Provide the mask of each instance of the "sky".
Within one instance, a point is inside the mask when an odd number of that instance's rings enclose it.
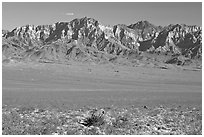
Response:
[[[97,20],[101,23],[105,25],[109,25],[124,24],[129,25],[137,22],[142,20],[146,20],[153,24],[158,25],[165,26],[171,24],[180,24],[195,25],[202,26],[202,3],[196,2],[160,2],[162,3],[156,2],[110,2],[95,2],[97,3],[83,2],[85,3],[79,2],[74,3],[72,2],[29,2],[25,3],[21,2],[2,2],[2,28],[10,31],[16,27],[23,26],[29,24],[35,25],[52,24],[57,22],[64,21],[68,22],[76,18],[89,17],[93,18]]]

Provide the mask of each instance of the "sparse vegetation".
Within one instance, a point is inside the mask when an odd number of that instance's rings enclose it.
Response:
[[[144,107],[140,107],[118,108],[114,107],[108,108],[84,108],[76,110],[60,110],[47,108],[21,107],[13,107],[3,106],[2,111],[2,134],[5,135],[44,135],[48,134],[67,135],[71,135],[75,134],[80,135],[138,135],[148,134],[153,135],[161,135],[202,135],[202,111],[198,108],[191,107],[187,108],[183,108],[179,107],[174,108],[158,107],[150,108],[146,106]]]

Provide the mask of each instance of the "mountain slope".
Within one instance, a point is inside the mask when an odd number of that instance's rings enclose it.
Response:
[[[166,26],[167,27],[156,26],[146,21],[141,21],[127,26],[123,24],[114,25],[113,27],[103,25],[95,19],[84,17],[85,18],[75,19],[69,22],[60,22],[50,25],[40,25],[38,26],[28,25],[16,28],[10,32],[6,31],[2,31],[2,53],[4,58],[11,58],[35,61],[66,61],[71,59],[76,60],[83,60],[98,61],[103,60],[108,61],[118,57],[127,57],[133,54],[138,55],[143,52],[171,54],[171,56],[180,55],[190,58],[202,58],[202,31],[201,27],[194,26],[180,25],[179,24]]]

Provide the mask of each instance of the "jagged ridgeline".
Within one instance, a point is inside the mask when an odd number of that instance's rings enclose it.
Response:
[[[99,61],[103,60],[108,61],[112,60],[117,57],[126,58],[131,54],[139,55],[140,53],[145,52],[174,56],[183,56],[192,59],[202,58],[202,28],[197,26],[189,26],[182,24],[171,25],[163,27],[154,25],[146,21],[142,21],[129,25],[120,24],[112,26],[106,26],[94,19],[85,17],[80,19],[75,19],[69,22],[58,22],[52,25],[41,25],[37,26],[29,25],[15,28],[10,32],[2,29],[2,48],[3,60],[7,59],[11,59],[33,61],[53,62],[58,61],[63,62],[71,59],[73,60],[88,61],[86,60],[95,61]]]

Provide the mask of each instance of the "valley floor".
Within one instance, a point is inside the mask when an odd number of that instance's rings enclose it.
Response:
[[[77,110],[83,108],[120,108],[121,114],[125,107],[128,111],[131,107],[137,108],[157,108],[164,107],[166,111],[168,107],[173,109],[180,107],[179,112],[182,112],[181,107],[185,110],[188,108],[191,110],[196,110],[196,114],[201,115],[202,109],[202,71],[200,70],[193,71],[188,68],[184,69],[179,68],[172,65],[172,69],[163,69],[139,66],[137,67],[122,66],[122,65],[107,64],[81,63],[71,62],[66,65],[61,64],[37,63],[15,63],[3,64],[2,69],[2,82],[3,122],[7,121],[8,119],[12,119],[10,112],[14,111],[20,115],[24,115],[15,110],[23,108],[34,108],[32,113],[35,113],[35,109],[40,109],[44,110],[51,109],[56,109],[60,111]],[[3,128],[4,134],[11,134],[13,133],[8,133],[9,129],[5,129],[7,125],[4,123]],[[201,134],[201,129],[197,129],[193,130],[191,126],[193,134]],[[202,118],[199,117],[198,123],[202,126]],[[182,131],[177,134],[192,134],[183,131]],[[198,115],[194,115],[189,118],[197,118]],[[138,132],[134,132],[134,134],[141,134]],[[54,113],[56,112],[50,111],[48,113]],[[88,113],[90,111],[86,109]],[[104,111],[108,113],[110,111]]]

